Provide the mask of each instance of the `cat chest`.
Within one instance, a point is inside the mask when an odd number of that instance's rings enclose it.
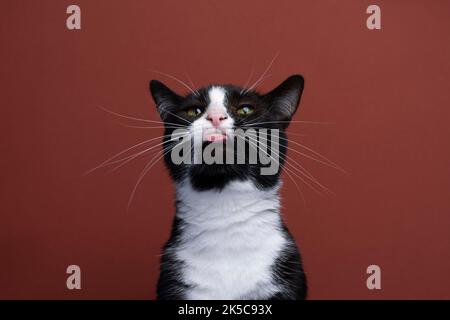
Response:
[[[190,241],[183,241],[184,245],[180,246],[176,252],[177,258],[183,262],[182,276],[184,282],[190,285],[187,295],[189,299],[263,299],[269,297],[279,290],[273,280],[273,266],[285,243],[285,239],[280,231],[271,224],[265,224],[260,221],[247,222],[229,227],[194,232],[188,237]]]

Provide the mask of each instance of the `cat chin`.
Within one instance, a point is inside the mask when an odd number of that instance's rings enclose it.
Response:
[[[240,181],[249,180],[250,177],[248,173],[248,165],[216,164],[198,164],[196,165],[191,165],[189,169],[189,179],[193,188],[199,191],[202,191],[214,189],[220,190],[233,181]]]
[[[198,191],[217,190],[222,190],[226,187],[235,182],[240,182],[247,181],[255,186],[255,188],[262,190],[267,190],[279,185],[280,181],[279,174],[268,176],[259,175],[260,170],[259,166],[244,164],[213,164],[211,165],[203,164],[189,166],[188,173],[185,179],[188,179],[193,188]]]

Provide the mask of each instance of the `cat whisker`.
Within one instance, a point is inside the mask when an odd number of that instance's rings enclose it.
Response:
[[[311,188],[314,191],[320,195],[322,195],[323,194],[319,191],[309,183],[295,173],[295,171],[286,167],[287,166],[282,166],[280,162],[274,159],[272,155],[269,156],[268,152],[267,151],[262,149],[258,144],[257,146],[258,141],[255,138],[249,137],[249,143],[255,145],[253,146],[257,148],[257,150],[263,151],[263,152],[280,166],[281,166],[285,169],[293,174],[298,178],[305,184]],[[297,169],[286,161],[286,159],[284,159],[284,164],[292,166],[290,167],[296,169]],[[307,177],[304,173],[299,170],[298,170],[300,174],[301,174]],[[276,152],[277,155],[280,156],[280,152]]]
[[[165,123],[161,121],[144,119],[134,117],[121,114],[110,110],[103,107],[104,106],[99,106],[99,108],[106,112],[119,117],[124,118],[131,120],[140,121],[150,123],[162,124]]]
[[[127,210],[129,210],[131,203],[133,199],[138,186],[143,178],[146,174],[154,161],[158,156],[162,156],[161,157],[157,159],[155,163],[161,158],[163,157],[164,151],[162,150],[160,150],[147,164],[141,172],[135,185],[132,190],[127,206]]]
[[[321,160],[295,149],[285,145],[286,149],[290,150],[307,158],[327,166],[330,167],[331,167],[341,172],[346,173],[345,170],[344,170],[326,158],[322,156],[321,157],[326,161]],[[308,148],[308,149],[312,151],[310,152],[317,153],[318,156],[319,154],[313,150]],[[273,142],[274,143],[279,146],[281,146],[281,144]],[[292,141],[290,140],[284,139],[287,141]],[[280,137],[278,138],[282,139],[284,138]]]
[[[271,76],[271,74],[269,74],[265,76],[264,77],[257,80],[253,85],[253,86],[249,88],[249,89],[244,92],[244,94],[252,90],[258,86],[258,85]]]
[[[276,53],[275,55],[270,62],[268,66],[262,74],[255,82],[254,84],[244,91],[244,93],[246,93],[250,91],[255,88],[258,83],[261,82],[261,79],[264,78],[264,77],[270,69],[277,57],[278,57],[279,53]]]
[[[185,75],[185,76],[189,82],[192,88],[196,88],[196,86],[190,77],[186,72]],[[199,94],[198,90],[194,89],[195,92],[199,95]]]
[[[303,192],[302,192],[301,188],[300,188],[295,180],[288,171],[284,171],[286,174],[294,184],[299,192],[301,196],[301,197],[306,209],[308,209],[308,205],[307,204],[306,199]]]
[[[324,194],[311,185],[312,184],[306,181],[306,180],[302,178],[298,175],[297,175],[295,171],[285,166],[283,166],[283,169],[292,174],[299,179],[312,190],[320,196],[324,196],[322,195]],[[288,164],[287,161],[286,164]]]
[[[245,83],[242,90],[240,91],[240,95],[242,95],[245,90],[245,88],[249,85],[250,81],[253,76],[254,72],[254,61],[252,64],[251,70],[246,82]]]
[[[184,126],[147,126],[136,126],[124,124],[120,122],[118,122],[120,125],[125,127],[139,129],[180,129],[187,128]]]
[[[279,162],[274,159],[271,155],[269,156],[267,152],[264,150],[263,150],[256,144],[251,141],[250,140],[251,138],[249,137],[249,141],[248,141],[250,145],[253,145],[253,147],[266,153],[266,156],[270,157],[271,159],[277,163],[277,164],[285,169],[284,171],[293,182],[294,183],[302,198],[305,205],[305,207],[307,207],[306,202],[306,200],[303,193],[295,180],[291,175],[292,174],[293,174],[303,182],[307,185],[308,185],[302,178],[298,176],[287,168],[283,166],[281,166]],[[241,138],[245,140],[244,138],[239,136]]]
[[[335,195],[335,193],[331,190],[323,185],[305,168],[293,158],[286,154],[284,156],[285,164],[289,165],[293,170],[295,170],[308,179],[313,183],[317,185],[325,192],[331,195]],[[296,167],[290,163],[289,162],[289,161],[293,162],[299,167]]]
[[[305,149],[322,159],[317,159],[288,146],[286,146],[287,149],[297,153],[312,160],[314,160],[321,163],[331,167],[345,174],[347,174],[347,172],[339,166],[332,161],[327,158],[316,151],[308,147],[293,140],[281,137],[279,137],[279,139],[292,143],[295,145]],[[267,143],[268,139],[268,138],[259,137],[266,140]],[[279,142],[277,146],[280,146]]]
[[[138,187],[141,182],[150,169],[158,162],[167,154],[173,150],[171,149],[170,149],[166,151],[162,150],[149,161],[142,171],[133,189],[130,196],[127,207],[127,210],[129,210],[130,206],[135,194]],[[157,155],[161,154],[159,157]],[[157,159],[155,158],[158,157]]]
[[[171,114],[172,115],[179,119],[184,121],[185,122],[190,125],[192,123],[186,119],[183,118],[171,112],[166,110],[165,113]]]
[[[133,117],[124,115],[107,109],[100,106],[101,109],[109,113],[119,117],[137,121],[142,121],[142,122],[158,124],[164,125],[168,124],[173,126],[182,127],[184,126],[182,125],[177,123],[154,120],[150,120]],[[165,112],[168,113],[182,120],[188,124],[192,124],[189,121],[179,116],[168,111]]]
[[[292,132],[287,133],[288,136],[292,136],[290,135],[302,137],[308,137],[312,135],[308,134],[304,134]]]
[[[323,159],[329,163],[336,169],[341,172],[345,174],[348,174],[348,172],[343,169],[332,161],[327,158],[316,151],[304,145],[292,140],[286,139],[283,138],[283,139],[292,143],[311,152],[312,153]]]
[[[171,134],[169,135],[165,135],[156,137],[149,139],[146,140],[132,146],[120,152],[108,159],[103,162],[97,166],[84,173],[84,175],[87,175],[98,169],[107,165],[110,161],[115,159],[121,155],[125,154],[125,153],[145,144],[149,143],[155,140],[159,140],[165,137],[170,136],[171,136]]]
[[[315,179],[312,179],[309,175],[304,173],[304,172],[287,161],[287,157],[284,164],[290,167],[292,171],[297,172],[303,176],[307,179],[311,181],[312,182],[307,182],[307,180],[302,180],[305,184],[318,194],[318,195],[323,196],[324,194],[313,186],[311,183],[314,183],[319,185],[320,188],[321,184],[318,184]],[[288,169],[285,166],[284,167],[284,169]]]
[[[242,128],[246,130],[249,129],[264,129],[268,130],[272,128],[267,127],[263,127],[255,126],[248,127],[244,125],[239,125],[241,126],[236,126],[234,129],[236,130],[238,128]],[[308,137],[312,135],[308,134],[304,134],[292,132],[287,133],[287,135],[292,136],[290,135],[302,137]]]
[[[294,123],[307,124],[326,125],[332,125],[336,123],[330,122],[323,122],[313,121],[297,120],[299,121],[292,120],[288,121],[290,120],[283,121],[279,120],[281,121],[274,121],[254,122],[249,122],[246,126],[260,125],[263,124],[278,124],[289,123],[287,124]]]
[[[128,163],[134,159],[156,148],[162,146],[167,145],[170,143],[175,142],[178,140],[171,139],[162,142],[158,144],[151,146],[151,147],[139,152],[135,154],[119,160],[117,160],[113,162],[108,163],[107,165],[110,165],[121,162],[118,166],[114,167],[111,171],[115,171],[121,167]]]
[[[151,69],[147,69],[155,73],[157,73],[161,75],[165,76],[177,82],[182,85],[186,88],[193,94],[197,96],[199,96],[199,93],[188,85],[183,81],[174,76],[171,75],[163,72]]]
[[[287,161],[288,160],[293,162],[300,168],[293,167],[295,168],[304,174],[307,178],[320,187],[326,192],[331,195],[335,195],[335,193],[330,189],[321,184],[311,173],[294,159],[295,158],[290,157],[286,154],[285,156]]]

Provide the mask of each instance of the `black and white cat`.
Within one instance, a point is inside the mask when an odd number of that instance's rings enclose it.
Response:
[[[176,211],[170,238],[163,248],[157,292],[158,299],[305,299],[307,290],[306,281],[298,248],[280,216],[280,172],[270,175],[261,175],[259,169],[264,164],[174,164],[169,155],[173,144],[164,143],[164,160],[176,187]],[[283,165],[286,152],[287,142],[285,131],[298,106],[304,85],[303,76],[293,75],[267,94],[263,94],[231,85],[212,85],[192,92],[185,96],[179,95],[157,80],[150,81],[150,90],[161,117],[165,124],[165,142],[176,128],[184,127],[193,135],[197,130],[203,130],[202,147],[212,143],[221,143],[233,137],[233,130],[265,127],[279,130],[279,163]]]

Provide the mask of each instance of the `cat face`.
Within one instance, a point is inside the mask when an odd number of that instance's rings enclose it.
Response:
[[[233,146],[237,146],[239,138],[236,133],[251,130],[258,132],[262,129],[269,133],[261,141],[267,144],[266,155],[276,155],[278,167],[283,165],[287,142],[285,130],[297,109],[299,104],[304,85],[304,78],[299,75],[292,75],[269,93],[264,94],[231,85],[213,85],[196,90],[185,96],[178,95],[161,82],[153,79],[150,83],[150,90],[161,118],[165,124],[164,151],[164,159],[172,178],[177,182],[188,179],[194,188],[199,190],[220,189],[233,180],[250,180],[260,189],[273,187],[278,182],[280,170],[276,170],[273,174],[261,175],[261,168],[265,165],[259,161],[255,163],[235,163],[200,163],[196,162],[176,164],[171,156],[175,143],[170,140],[173,133],[182,129],[186,132],[184,136],[191,138],[193,150],[201,150],[213,146],[215,152],[225,153],[234,151],[234,158],[240,155],[247,159],[251,151],[258,149],[256,139],[241,139],[246,147],[244,154]],[[274,143],[271,137],[276,134],[280,137]],[[230,142],[234,142],[230,150]]]

